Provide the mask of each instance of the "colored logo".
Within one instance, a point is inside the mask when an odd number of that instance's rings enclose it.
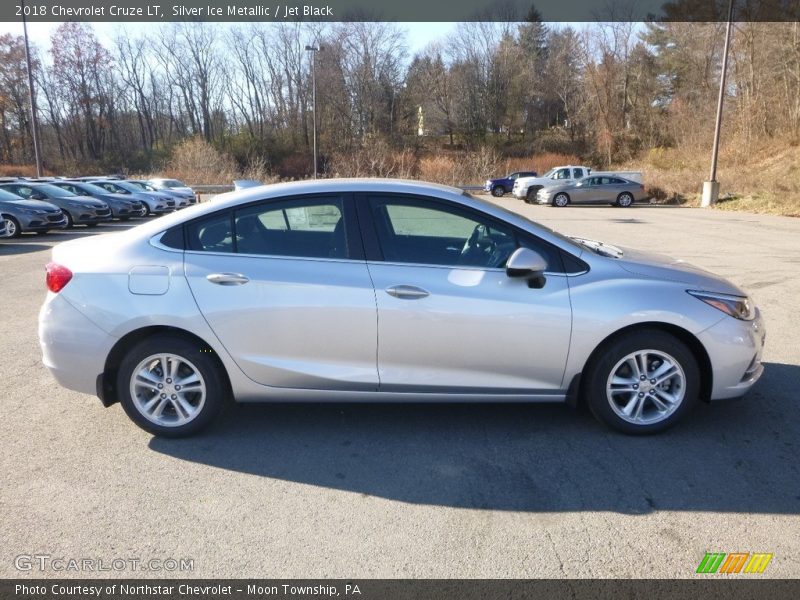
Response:
[[[720,553],[709,552],[705,554],[697,568],[696,573],[707,574],[731,574],[746,573],[750,574],[759,573],[763,573],[773,557],[773,553]]]

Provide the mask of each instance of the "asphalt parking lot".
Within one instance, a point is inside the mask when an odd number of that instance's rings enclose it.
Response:
[[[0,487],[0,577],[51,576],[165,576],[164,572],[85,573],[17,570],[14,558],[20,555],[104,559],[194,559],[194,571],[167,575],[206,577],[547,577],[692,577],[705,552],[770,552],[775,558],[761,577],[800,577],[800,316],[800,219],[679,208],[556,208],[528,206],[507,197],[496,201],[568,234],[675,255],[717,272],[749,290],[764,313],[767,326],[766,373],[746,399],[700,407],[675,429],[657,437],[630,438],[603,429],[587,412],[551,405],[258,405],[233,407],[210,433],[187,440],[156,440],[130,423],[118,405],[105,410],[96,398],[59,389],[41,364],[36,330],[37,312],[45,294],[43,269],[53,244],[89,233],[84,230],[0,241],[0,459],[3,475]],[[93,234],[123,226],[100,226]]]

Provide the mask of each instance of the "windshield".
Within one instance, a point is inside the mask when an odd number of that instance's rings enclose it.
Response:
[[[160,182],[163,186],[168,188],[187,187],[183,183],[177,180],[164,180]]]
[[[84,191],[90,195],[103,194],[109,194],[108,190],[105,189],[95,184],[85,183],[79,185],[74,185],[75,188],[79,190]]]
[[[623,251],[617,247],[605,244],[602,242],[574,237],[571,239],[585,247],[602,256],[613,258],[622,258],[623,254]]]
[[[141,182],[135,181],[128,181],[130,182],[125,182],[133,186],[142,190],[147,190],[148,186],[145,184]]]
[[[41,184],[35,186],[34,190],[45,194],[49,196],[56,197],[69,197],[76,195],[67,190],[63,189],[51,184]]]
[[[550,170],[549,170],[543,175],[540,177],[545,178],[550,178],[556,171],[556,169],[554,168]]]
[[[11,201],[18,201],[22,199],[21,197],[5,190],[0,189],[0,200]]]

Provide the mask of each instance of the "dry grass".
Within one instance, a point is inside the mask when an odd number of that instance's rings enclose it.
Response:
[[[170,158],[164,169],[156,173],[141,173],[133,176],[145,179],[153,177],[166,177],[178,179],[190,185],[206,185],[229,184],[236,179],[253,179],[266,183],[275,182],[277,178],[268,172],[265,161],[258,159],[252,160],[245,169],[240,170],[233,159],[228,155],[220,152],[199,137],[194,137],[186,140],[175,147]]]
[[[731,143],[721,148],[716,179],[720,182],[720,201],[716,206],[721,210],[736,210],[792,216],[800,216],[800,148],[787,142],[773,141],[768,145],[757,146],[741,143]],[[709,175],[709,149],[652,149],[643,159],[620,166],[644,171],[644,184],[657,202],[693,206],[699,206],[703,182]]]
[[[36,169],[35,165],[4,165],[0,164],[0,177],[36,177]],[[43,176],[53,176],[55,173],[47,169],[44,169]]]

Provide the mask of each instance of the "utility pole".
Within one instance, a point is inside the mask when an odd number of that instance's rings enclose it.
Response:
[[[305,50],[311,52],[312,80],[312,99],[313,121],[313,167],[314,179],[317,179],[317,117],[316,94],[315,71],[315,54],[319,51],[319,47],[310,45],[306,45]]]
[[[22,14],[22,18],[24,34],[26,64],[29,87],[29,99],[31,118],[32,137],[36,166],[36,172],[37,178],[42,177],[42,162],[39,139],[38,123],[32,72],[29,43],[26,18],[25,13],[25,1],[21,0],[20,6]]]
[[[729,49],[732,25],[733,7],[734,0],[729,0],[728,14],[726,28],[725,41],[718,99],[712,154],[710,176],[709,180],[704,182],[701,203],[701,207],[707,207],[716,203],[719,195],[719,183],[716,179],[720,134],[726,83],[726,79]]]

